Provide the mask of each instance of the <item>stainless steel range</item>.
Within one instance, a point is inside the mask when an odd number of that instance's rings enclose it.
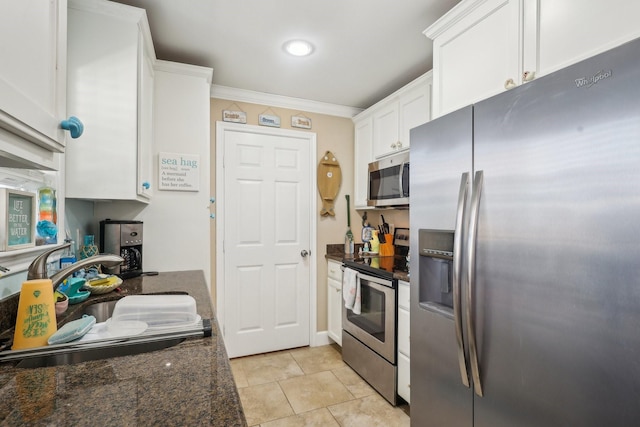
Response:
[[[403,246],[396,246],[397,255],[384,257],[370,256],[344,260],[344,268],[354,270],[356,283],[359,287],[360,301],[360,310],[343,307],[343,315],[342,352],[343,360],[381,394],[387,400],[395,406],[397,402],[397,363],[396,359],[397,339],[397,281],[394,277],[394,272],[400,271],[407,272],[406,251]]]

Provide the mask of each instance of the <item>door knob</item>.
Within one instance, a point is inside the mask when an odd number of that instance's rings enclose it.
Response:
[[[309,251],[303,249],[300,254],[302,258],[308,257],[306,256],[310,255],[310,252]]]

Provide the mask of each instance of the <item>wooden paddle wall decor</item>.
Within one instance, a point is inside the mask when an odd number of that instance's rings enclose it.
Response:
[[[323,204],[320,213],[321,216],[335,216],[334,203],[340,188],[342,175],[339,163],[337,159],[332,152],[327,151],[322,158],[318,166],[317,175],[317,180],[318,190]]]

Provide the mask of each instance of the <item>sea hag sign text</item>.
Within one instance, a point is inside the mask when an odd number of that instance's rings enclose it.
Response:
[[[200,162],[199,155],[180,154],[168,153],[159,153],[159,174],[158,185],[160,190],[185,191],[199,191]]]

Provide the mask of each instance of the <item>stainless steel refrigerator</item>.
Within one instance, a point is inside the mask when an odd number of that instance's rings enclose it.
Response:
[[[640,426],[640,41],[637,40],[428,123],[411,131],[411,242],[411,423],[412,427]]]

